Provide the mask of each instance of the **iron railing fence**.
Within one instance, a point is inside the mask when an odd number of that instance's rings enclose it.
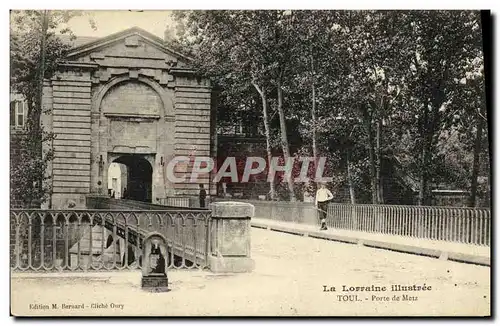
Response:
[[[327,226],[335,228],[357,231],[395,235],[417,238],[455,242],[477,245],[489,246],[491,239],[491,218],[489,209],[427,206],[374,205],[368,204],[329,204],[327,212]]]
[[[159,201],[160,205],[178,207],[184,207],[186,208],[193,207],[192,202],[189,197],[168,197],[164,198],[160,198]]]
[[[201,208],[199,196],[186,196],[182,197],[176,196],[170,196],[172,197],[159,198],[159,204],[165,206],[174,207],[195,208],[206,209],[210,207],[211,197],[207,196],[205,200],[205,206]]]
[[[455,242],[476,245],[489,246],[491,241],[491,223],[490,208],[472,208],[428,206],[379,205],[367,204],[346,204],[330,203],[327,209],[327,226],[333,228],[364,232],[387,234],[425,239]],[[254,200],[239,200],[255,205],[255,217],[308,225],[319,225],[319,212],[312,203],[294,202],[277,202]]]
[[[104,270],[128,270],[141,268],[142,252],[142,241],[148,233],[154,231],[159,232],[166,237],[168,254],[165,260],[168,268],[202,269],[207,268],[210,238],[210,211],[190,210],[160,211],[128,210],[40,210],[12,209],[10,213],[11,223],[11,268],[15,271],[81,271]]]

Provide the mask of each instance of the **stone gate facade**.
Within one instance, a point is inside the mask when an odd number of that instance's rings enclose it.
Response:
[[[60,64],[54,76],[45,82],[43,107],[46,112],[42,121],[46,128],[55,134],[55,138],[50,145],[54,152],[54,158],[49,167],[53,192],[50,205],[55,209],[66,207],[70,199],[79,207],[84,207],[86,194],[107,193],[107,174],[109,164],[122,156],[137,157],[147,161],[151,165],[152,173],[149,195],[153,203],[167,196],[192,196],[198,194],[199,183],[205,184],[205,189],[212,189],[208,177],[196,183],[172,183],[167,179],[166,170],[167,164],[173,157],[194,155],[215,156],[214,131],[212,120],[212,90],[209,81],[198,77],[190,67],[188,58],[166,47],[162,39],[138,28],[132,28],[74,48]]]

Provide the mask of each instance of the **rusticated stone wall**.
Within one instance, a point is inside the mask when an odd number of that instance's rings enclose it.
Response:
[[[57,72],[45,85],[44,107],[48,113],[43,118],[43,122],[49,131],[53,131],[56,139],[49,145],[54,151],[54,159],[49,168],[53,189],[52,208],[66,208],[70,202],[75,202],[77,207],[85,207],[85,196],[92,194],[105,194],[107,190],[107,176],[109,164],[126,154],[147,160],[152,168],[151,198],[153,203],[168,196],[196,196],[199,191],[199,183],[203,183],[206,189],[211,189],[208,176],[195,182],[172,183],[167,177],[167,163],[176,156],[202,155],[214,157],[211,135],[212,126],[211,101],[212,88],[208,80],[200,79],[188,68],[189,60],[165,47],[161,39],[137,28],[133,28],[71,50],[65,61],[61,63]],[[189,173],[192,167],[192,161],[184,170]]]

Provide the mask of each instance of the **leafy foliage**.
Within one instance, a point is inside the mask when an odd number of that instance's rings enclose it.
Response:
[[[43,149],[43,143],[51,140],[53,135],[45,131],[41,121],[42,110],[43,80],[51,77],[57,68],[57,61],[64,57],[65,52],[69,49],[69,45],[63,43],[56,33],[64,34],[72,32],[67,28],[62,26],[75,16],[82,15],[82,12],[74,11],[47,11],[27,10],[25,11],[11,11],[11,19],[10,56],[11,60],[10,73],[11,91],[23,95],[28,107],[28,117],[26,121],[26,128],[21,136],[13,139],[13,146],[19,150],[15,155],[11,155],[11,201],[24,206],[40,205],[48,199],[51,191],[48,177],[45,172],[53,156],[52,151]],[[51,114],[45,110],[44,114]]]
[[[268,138],[275,140],[284,129],[279,127],[277,116],[281,103],[286,113],[286,126],[296,126],[294,154],[317,152],[321,156],[327,156],[330,170],[335,172],[333,186],[357,188],[357,197],[364,197],[367,189],[373,203],[384,202],[384,179],[399,178],[410,190],[419,190],[420,204],[430,203],[430,188],[442,185],[449,188],[469,189],[477,177],[477,160],[486,157],[487,146],[478,146],[485,137],[476,130],[486,128],[477,121],[485,116],[483,60],[479,12],[469,11],[298,11],[188,11],[177,13],[179,48],[188,46],[200,70],[222,88],[219,121],[231,120],[240,113],[241,103],[257,103],[253,82],[268,90],[271,132]],[[258,105],[254,105],[255,117],[263,113]],[[386,174],[395,171],[398,176]]]

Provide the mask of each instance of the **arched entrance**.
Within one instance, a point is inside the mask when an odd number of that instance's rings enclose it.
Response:
[[[150,163],[143,155],[135,154],[124,154],[113,160],[113,163],[125,164],[127,173],[126,184],[126,189],[123,190],[121,197],[125,199],[130,199],[139,201],[150,202],[152,201],[152,177],[153,169]]]

